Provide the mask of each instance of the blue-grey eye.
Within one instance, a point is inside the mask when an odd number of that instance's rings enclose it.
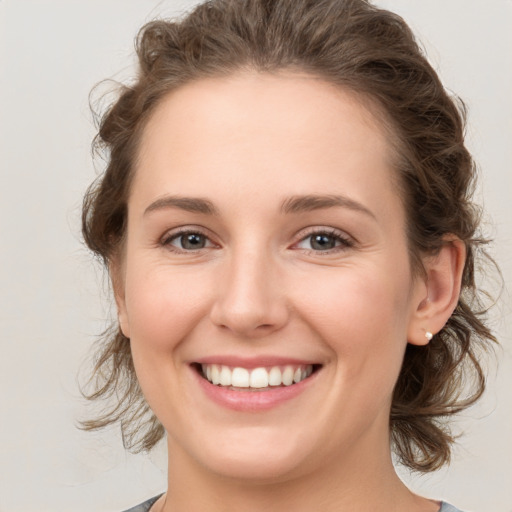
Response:
[[[182,249],[189,250],[195,250],[204,248],[206,245],[206,237],[198,233],[185,233],[178,237],[179,243]]]
[[[317,230],[319,231],[311,232],[301,240],[295,247],[301,249],[308,251],[314,251],[318,253],[326,253],[339,251],[353,246],[353,242],[341,233],[336,232]]]
[[[312,249],[321,251],[326,250],[332,249],[336,247],[337,241],[339,244],[339,238],[325,233],[318,233],[310,236],[309,238]]]

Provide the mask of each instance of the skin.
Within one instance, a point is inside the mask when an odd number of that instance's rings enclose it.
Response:
[[[167,431],[169,460],[168,493],[154,505],[152,511],[313,510],[336,511],[438,511],[439,504],[412,494],[397,477],[391,463],[388,426],[392,392],[407,343],[426,344],[425,331],[440,331],[456,305],[464,256],[463,244],[451,239],[436,257],[425,258],[426,276],[419,278],[411,270],[405,232],[405,216],[394,179],[393,154],[387,132],[354,95],[312,76],[283,72],[272,75],[248,71],[228,77],[199,80],[170,93],[156,109],[144,130],[130,195],[127,235],[121,257],[111,265],[121,328],[131,342],[134,364],[145,397]],[[300,395],[267,411],[254,413],[234,411],[215,404],[201,390],[190,364],[200,358],[225,354],[247,357],[269,355],[310,360],[323,366]],[[346,204],[307,211],[282,213],[281,206],[289,197],[309,195],[343,195]],[[206,199],[218,210],[216,215],[185,210],[164,202],[170,195]],[[193,251],[183,246],[180,227],[198,233],[202,247]],[[325,250],[312,245],[311,233],[326,233],[333,248]]]

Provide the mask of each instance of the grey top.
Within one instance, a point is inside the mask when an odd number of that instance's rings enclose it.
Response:
[[[441,507],[439,512],[463,512],[461,511],[455,507],[445,502],[442,502]]]
[[[151,507],[158,499],[163,494],[161,494],[148,500],[140,504],[125,511],[126,512],[149,512],[149,511]],[[449,511],[447,512],[451,512],[453,511]]]
[[[149,512],[150,508],[157,500],[161,495],[152,498],[130,509],[124,512]],[[451,505],[445,502],[442,502],[439,512],[463,512]]]

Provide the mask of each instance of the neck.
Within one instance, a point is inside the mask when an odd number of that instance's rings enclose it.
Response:
[[[435,512],[439,505],[412,494],[397,476],[393,467],[388,443],[385,449],[375,450],[375,446],[363,453],[359,450],[348,450],[342,458],[338,456],[316,468],[267,480],[245,480],[216,473],[198,463],[174,444],[169,441],[169,466],[168,493],[160,503],[162,512],[221,512],[242,510],[246,512],[281,512],[286,509],[301,512],[320,510],[327,512],[373,512],[379,510]]]

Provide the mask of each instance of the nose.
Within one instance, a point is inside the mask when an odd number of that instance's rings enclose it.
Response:
[[[212,322],[219,327],[230,331],[234,334],[248,338],[256,338],[265,336],[280,329],[287,323],[289,315],[285,293],[281,283],[278,267],[271,257],[259,251],[241,250],[227,258],[224,266],[219,271],[216,281],[218,287],[215,300],[212,306],[210,316]]]

